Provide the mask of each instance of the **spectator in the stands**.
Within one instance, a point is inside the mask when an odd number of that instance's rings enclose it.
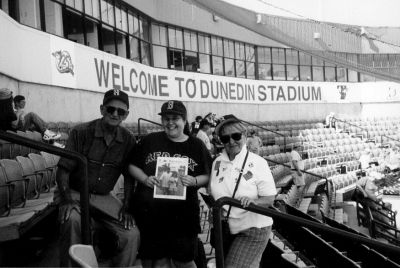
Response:
[[[160,115],[164,131],[152,133],[142,139],[137,147],[133,152],[130,159],[129,171],[136,179],[138,183],[134,195],[134,214],[141,233],[141,242],[139,254],[143,267],[180,267],[195,268],[194,259],[198,241],[197,237],[200,230],[200,210],[197,189],[208,184],[211,164],[211,157],[204,144],[198,139],[192,136],[186,131],[184,126],[187,125],[187,109],[181,101],[171,100],[162,104]],[[186,195],[185,200],[154,198],[154,188],[161,185],[156,175],[158,157],[169,157],[184,158],[188,160],[186,168],[188,175],[179,175],[179,180],[186,188]]]
[[[203,118],[209,121],[211,125],[212,129],[213,128],[217,125],[217,121],[216,114],[211,112],[209,113]]]
[[[17,117],[13,109],[13,102],[12,91],[7,88],[1,88],[0,91],[0,130],[4,130],[5,131],[9,130],[13,130],[12,123],[14,121],[18,118]]]
[[[335,128],[335,113],[333,112],[331,112],[326,116],[325,121],[325,127],[328,128]]]
[[[263,144],[261,139],[260,137],[256,135],[256,133],[254,129],[250,129],[249,132],[249,137],[247,137],[247,143],[246,141],[247,149],[250,151],[256,154],[260,155],[261,148]]]
[[[210,122],[204,119],[200,122],[200,125],[199,130],[196,136],[199,139],[204,143],[206,147],[209,152],[212,152],[213,148],[209,137],[211,125]]]
[[[61,133],[56,133],[48,129],[47,128],[47,124],[40,116],[33,112],[25,113],[24,109],[26,104],[25,96],[20,95],[14,96],[14,104],[15,112],[17,119],[13,122],[13,126],[14,130],[27,131],[27,130],[40,132],[43,136],[43,140],[53,140],[57,139],[61,137]]]
[[[200,122],[202,121],[202,117],[200,116],[196,116],[195,121],[194,120],[191,124],[191,134],[192,136],[196,136],[200,128]]]
[[[129,212],[130,199],[134,184],[133,178],[128,175],[128,167],[127,158],[135,143],[135,138],[129,131],[120,125],[128,116],[129,103],[128,96],[125,92],[118,90],[110,90],[105,93],[100,110],[102,117],[92,121],[78,125],[71,130],[66,148],[84,155],[87,159],[88,164],[87,169],[90,199],[90,213],[92,220],[95,224],[91,227],[95,230],[99,227],[106,229],[113,238],[110,243],[114,243],[115,251],[112,260],[112,265],[118,267],[132,267],[135,263],[139,240],[139,232],[132,216]],[[71,266],[68,251],[71,245],[81,243],[81,218],[80,207],[81,171],[76,161],[65,158],[61,158],[58,164],[56,179],[58,187],[54,195],[55,200],[59,200],[60,242],[60,266]],[[110,194],[122,173],[124,177],[124,199],[122,203]]]
[[[224,146],[219,139],[219,138],[215,131],[213,131],[212,134],[211,144],[212,144],[214,149],[213,153],[214,157],[219,155],[222,151],[224,147]]]
[[[227,115],[218,125],[215,130],[225,148],[220,156],[214,160],[211,172],[210,188],[212,196],[216,200],[222,197],[232,197],[234,192],[236,182],[239,182],[234,198],[239,200],[244,208],[252,204],[265,207],[271,206],[275,198],[276,192],[275,184],[270,169],[266,160],[259,156],[247,150],[246,145],[246,129],[234,115]],[[226,267],[258,267],[263,253],[267,245],[271,232],[271,227],[273,222],[272,218],[234,207],[223,206],[223,215],[228,218],[230,233],[234,235],[234,239],[228,251],[225,261]]]
[[[291,173],[295,185],[299,188],[304,187],[305,183],[304,175],[302,171],[304,170],[304,162],[299,152],[298,151],[300,148],[300,144],[295,144],[290,154],[291,156],[291,163],[290,161],[291,166],[292,174]]]

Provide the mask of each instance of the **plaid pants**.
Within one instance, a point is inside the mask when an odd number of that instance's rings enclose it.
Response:
[[[271,232],[271,226],[261,228],[255,228],[255,227],[244,230],[237,234],[230,248],[227,256],[225,262],[226,267],[249,268],[258,268],[263,253],[267,245]]]

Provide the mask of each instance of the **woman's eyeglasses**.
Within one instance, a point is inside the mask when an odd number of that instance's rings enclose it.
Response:
[[[242,137],[242,133],[240,132],[236,132],[238,133],[233,133],[229,135],[221,135],[220,137],[220,141],[225,144],[228,143],[229,143],[231,137],[234,141],[240,141]]]
[[[124,116],[129,112],[125,110],[124,109],[111,106],[106,106],[106,112],[112,115],[116,110],[119,117],[120,116]]]

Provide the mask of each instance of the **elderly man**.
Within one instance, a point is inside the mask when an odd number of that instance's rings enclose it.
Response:
[[[127,212],[134,181],[127,173],[127,157],[135,143],[135,139],[129,131],[119,125],[127,118],[128,114],[129,103],[127,94],[118,90],[109,90],[104,94],[103,104],[99,106],[102,118],[76,126],[71,132],[67,143],[66,148],[80,153],[86,156],[88,161],[88,174],[91,217],[96,224],[92,227],[102,226],[100,227],[109,231],[115,237],[116,251],[112,259],[112,265],[118,267],[128,267],[134,265],[138,248],[139,233],[132,216]],[[60,244],[60,266],[71,266],[68,254],[68,250],[71,245],[81,243],[81,220],[79,200],[80,179],[78,167],[76,162],[62,157],[58,163],[57,178],[58,188],[55,194],[55,199],[59,199],[60,203],[59,212],[59,220],[61,225]],[[123,204],[110,194],[121,173],[124,175],[124,200]]]

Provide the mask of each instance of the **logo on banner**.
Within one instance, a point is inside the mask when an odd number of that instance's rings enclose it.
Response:
[[[72,59],[68,51],[63,50],[59,50],[52,53],[52,57],[53,55],[55,58],[56,67],[59,73],[71,73],[72,76],[74,76],[74,66],[72,62]]]
[[[346,85],[337,85],[338,91],[339,89],[340,99],[343,100],[346,98],[348,89]]]

